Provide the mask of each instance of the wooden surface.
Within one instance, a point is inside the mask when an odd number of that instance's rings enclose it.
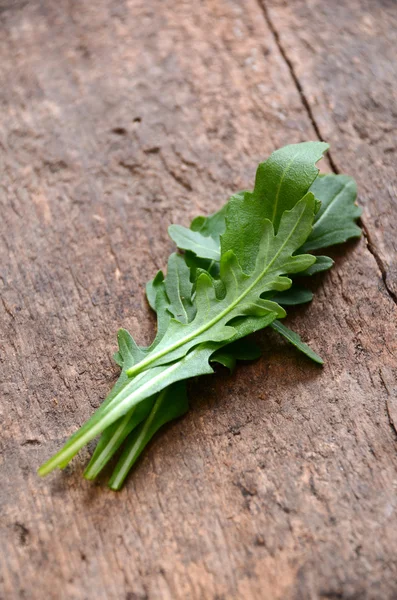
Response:
[[[4,0],[0,3],[0,158],[0,322],[1,417],[0,458],[0,598],[45,600],[306,599],[397,599],[397,583],[396,184],[396,59],[397,4],[391,0],[293,0],[223,0],[163,2],[159,0],[38,1]],[[311,306],[296,311],[289,321],[327,361],[322,370],[266,332],[258,337],[265,354],[257,363],[201,380],[191,388],[191,413],[156,437],[120,494],[83,480],[80,474],[89,454],[84,450],[66,471],[40,481],[34,471],[99,405],[118,373],[111,359],[118,326],[128,327],[142,343],[152,339],[154,322],[143,296],[142,284],[162,266],[172,246],[165,232],[171,221],[186,225],[195,214],[215,211],[233,191],[252,186],[256,163],[282,144],[320,138],[332,142],[331,160],[323,168],[343,171],[358,178],[366,238],[335,253],[336,267],[313,285],[317,293]]]

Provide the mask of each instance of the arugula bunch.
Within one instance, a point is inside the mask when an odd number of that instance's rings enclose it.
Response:
[[[286,317],[286,307],[311,301],[312,293],[295,282],[294,275],[309,276],[328,269],[334,264],[328,256],[312,255],[313,251],[360,236],[361,231],[356,223],[361,211],[356,205],[356,183],[348,176],[331,174],[320,175],[316,165],[329,146],[321,142],[306,142],[287,146],[273,153],[268,160],[258,166],[254,189],[237,193],[214,215],[194,219],[189,228],[171,224],[169,235],[183,253],[174,253],[169,257],[166,277],[161,270],[146,286],[146,296],[151,307],[157,314],[157,333],[150,347],[138,346],[130,334],[122,328],[118,334],[118,350],[113,357],[122,370],[119,379],[99,409],[66,443],[62,449],[39,468],[39,475],[45,475],[57,467],[63,468],[83,446],[102,433],[84,476],[93,480],[123,443],[123,450],[109,483],[111,489],[120,489],[130,469],[154,434],[163,424],[184,414],[188,409],[185,379],[214,372],[212,364],[217,362],[232,370],[237,360],[252,360],[260,355],[259,349],[245,337],[253,332],[270,326],[315,362],[322,364],[322,359],[278,319]]]

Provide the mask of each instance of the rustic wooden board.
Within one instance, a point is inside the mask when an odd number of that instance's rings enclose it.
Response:
[[[1,373],[0,599],[220,599],[395,598],[397,594],[396,315],[392,244],[396,221],[390,193],[393,187],[390,143],[358,141],[334,114],[344,114],[369,128],[371,140],[377,126],[392,127],[395,116],[387,74],[394,69],[391,47],[393,3],[338,2],[344,29],[339,31],[337,17],[320,2],[261,5],[254,1],[162,2],[100,0],[95,3],[37,1],[2,3],[0,15],[1,89],[0,137],[1,153],[0,367]],[[188,223],[191,216],[216,209],[232,191],[252,186],[255,164],[278,146],[321,136],[333,141],[332,166],[356,175],[359,180],[371,248],[365,239],[336,253],[336,269],[316,283],[317,295],[311,306],[292,315],[292,324],[327,360],[321,370],[268,334],[259,335],[265,357],[253,365],[240,367],[232,378],[223,373],[199,381],[191,391],[192,411],[155,439],[122,492],[117,495],[80,477],[89,452],[83,452],[65,472],[39,481],[34,470],[98,407],[118,372],[111,360],[117,328],[124,324],[143,342],[151,340],[153,320],[143,298],[142,285],[161,266],[172,247],[165,234],[169,222]],[[361,72],[354,95],[342,74],[353,74],[342,57],[355,39]],[[362,98],[378,65],[385,78],[377,77],[376,95],[382,115]],[[369,35],[363,24],[368,13],[377,35]]]

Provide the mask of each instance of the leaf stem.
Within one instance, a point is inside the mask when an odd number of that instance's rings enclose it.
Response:
[[[120,423],[110,439],[108,441],[106,445],[98,455],[94,457],[92,461],[89,464],[84,473],[84,477],[89,480],[93,480],[104,467],[116,451],[129,432],[129,423],[136,409],[136,405],[134,405],[125,415],[120,421]]]
[[[142,426],[137,437],[128,451],[127,454],[122,456],[109,482],[109,487],[117,492],[122,486],[124,481],[135,461],[136,461],[146,444],[146,437],[154,419],[166,395],[167,391],[165,388],[159,395],[154,405],[150,414]]]

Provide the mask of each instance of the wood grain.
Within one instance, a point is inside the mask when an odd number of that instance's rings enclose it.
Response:
[[[0,599],[132,599],[391,599],[397,597],[396,308],[391,292],[395,284],[390,245],[396,221],[384,188],[392,174],[383,142],[352,144],[356,140],[341,131],[326,102],[325,90],[339,90],[339,111],[355,112],[341,74],[348,68],[327,57],[343,50],[314,46],[307,68],[298,68],[306,58],[303,31],[312,46],[335,33],[334,21],[320,3],[296,3],[296,10],[275,2],[266,7],[254,1],[210,0],[206,3],[104,0],[95,3],[35,1],[2,3],[0,10],[0,134],[1,156],[0,364],[1,374]],[[119,495],[80,478],[89,451],[83,452],[66,471],[39,481],[34,470],[97,408],[118,373],[111,359],[118,326],[128,327],[142,343],[153,335],[153,319],[143,297],[143,283],[161,267],[172,247],[165,232],[170,222],[188,223],[195,214],[215,211],[231,192],[252,186],[256,163],[282,144],[317,138],[319,134],[333,141],[332,165],[359,178],[372,252],[366,239],[336,252],[333,272],[313,283],[317,293],[312,305],[291,315],[290,322],[327,361],[321,370],[270,334],[258,335],[265,357],[230,376],[223,373],[197,381],[191,388],[191,412],[156,437]],[[363,75],[357,95],[371,82],[373,64],[393,69],[389,38],[369,40],[361,27],[354,31]],[[362,122],[394,123],[386,76],[377,89],[382,106],[382,116],[360,99]],[[362,0],[338,8],[351,23],[367,4]],[[300,20],[308,10],[316,8],[316,23]],[[395,17],[394,4],[383,2],[376,5]],[[379,163],[379,175],[366,169],[372,157]],[[373,22],[389,33],[387,17]],[[315,104],[309,95],[315,84],[320,91]],[[386,216],[376,222],[374,213],[384,210]],[[342,46],[351,39],[340,32]]]

